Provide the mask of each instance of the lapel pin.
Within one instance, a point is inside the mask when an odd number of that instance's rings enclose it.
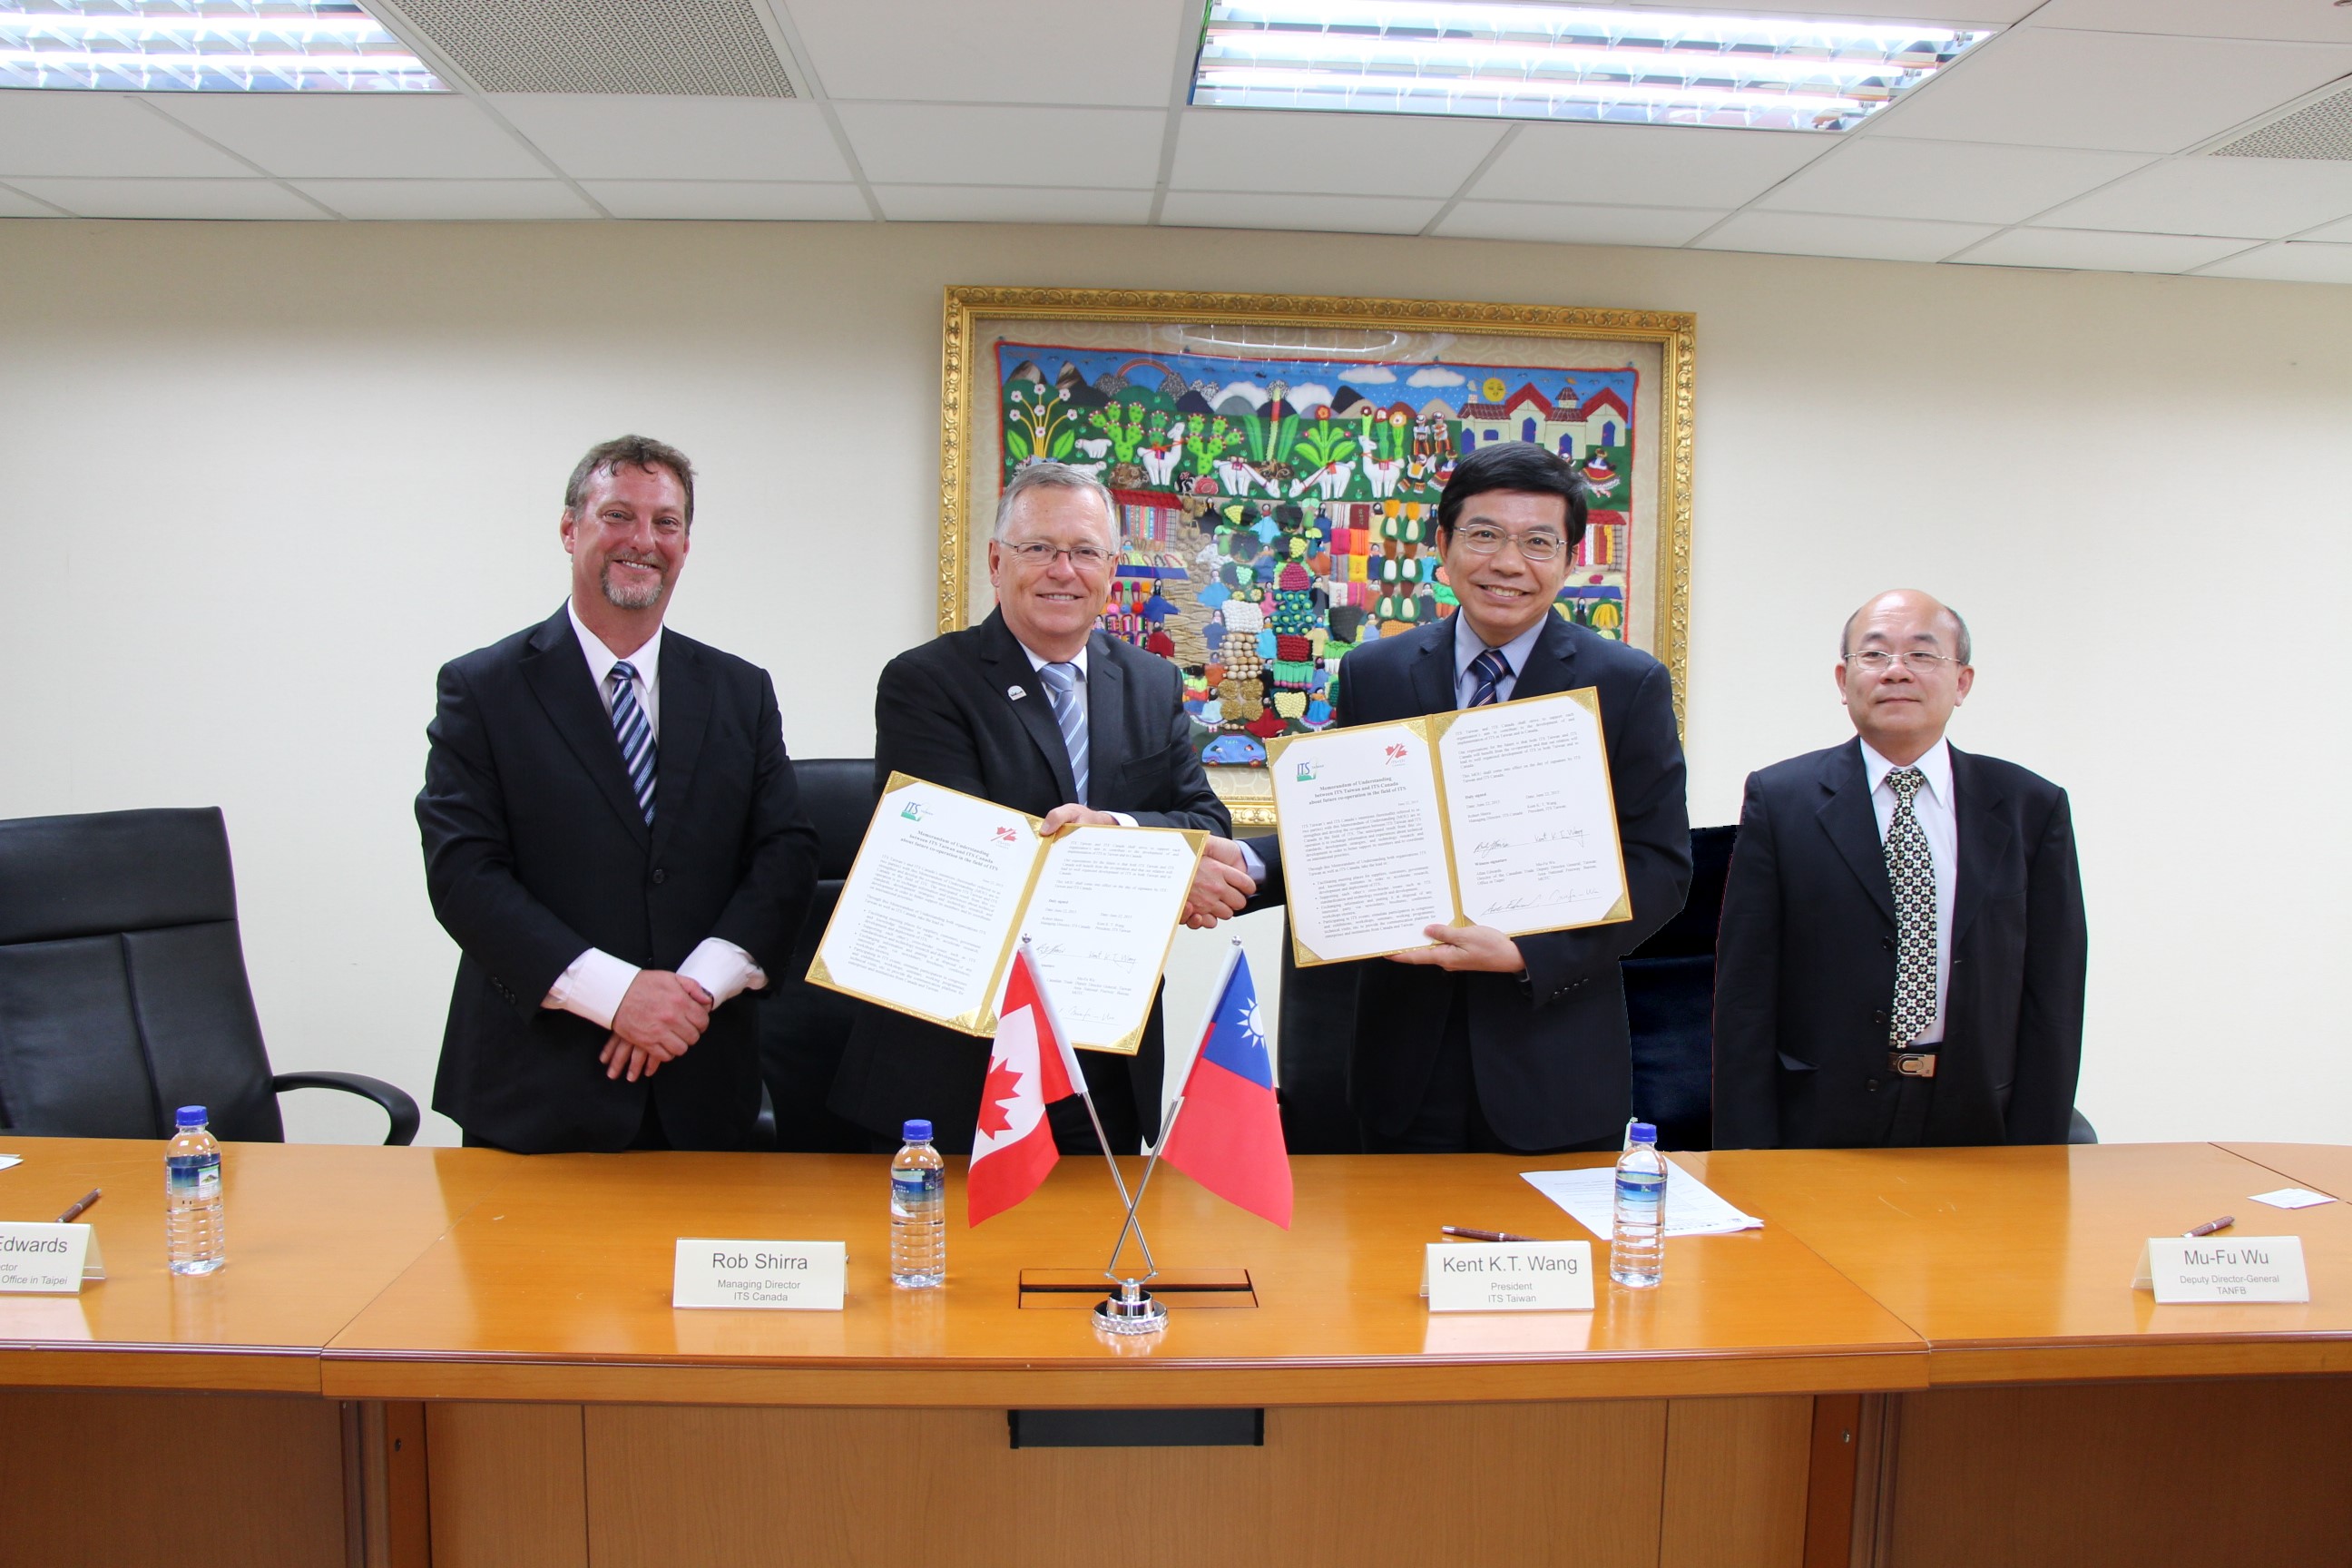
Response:
[[[1015,684],[1007,687],[1006,693],[1008,699],[1017,700],[1025,697],[1026,693],[1022,686]]]

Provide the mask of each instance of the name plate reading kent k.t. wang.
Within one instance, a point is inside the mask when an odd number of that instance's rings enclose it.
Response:
[[[845,1244],[838,1241],[774,1241],[680,1238],[676,1243],[673,1308],[797,1310],[842,1310],[845,1305]]]
[[[1466,1245],[1432,1244],[1426,1248],[1425,1269],[1429,1311],[1548,1311],[1592,1310],[1595,1306],[1591,1242],[1561,1240]]]
[[[86,1223],[0,1223],[0,1292],[48,1293],[79,1293],[86,1279],[105,1279],[100,1250],[92,1226]]]
[[[2134,1288],[2152,1288],[2158,1304],[2261,1302],[2302,1303],[2310,1300],[2302,1237],[2158,1237],[2148,1239],[2141,1257]]]

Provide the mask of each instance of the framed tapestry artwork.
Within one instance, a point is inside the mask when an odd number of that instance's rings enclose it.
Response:
[[[978,623],[992,608],[986,552],[1001,488],[1023,464],[1050,458],[1083,467],[1108,484],[1117,504],[1120,557],[1102,628],[1179,664],[1195,745],[1238,825],[1272,823],[1267,742],[1329,726],[1342,655],[1362,642],[1411,630],[1454,609],[1434,542],[1435,505],[1459,457],[1494,441],[1534,440],[1570,459],[1593,486],[1592,510],[1555,612],[1650,652],[1670,668],[1679,717],[1686,662],[1695,317],[1687,313],[1394,300],[994,287],[949,287],[944,315],[939,616],[942,632]]]

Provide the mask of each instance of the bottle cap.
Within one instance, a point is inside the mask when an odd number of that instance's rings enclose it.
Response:
[[[916,1119],[905,1121],[902,1130],[902,1137],[906,1142],[928,1142],[933,1139],[933,1127],[929,1120]]]
[[[199,1105],[179,1107],[176,1112],[176,1125],[181,1128],[204,1127],[208,1120],[206,1108]]]
[[[1655,1144],[1657,1136],[1656,1130],[1654,1124],[1636,1121],[1629,1129],[1630,1142],[1636,1144]]]

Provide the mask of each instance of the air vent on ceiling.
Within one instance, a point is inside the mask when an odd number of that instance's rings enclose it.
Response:
[[[2319,100],[2232,142],[2210,150],[2210,155],[2272,159],[2352,160],[2352,89]]]
[[[724,97],[794,97],[794,89],[750,0],[395,0],[395,5],[440,53],[486,91],[521,93],[628,93]]]

